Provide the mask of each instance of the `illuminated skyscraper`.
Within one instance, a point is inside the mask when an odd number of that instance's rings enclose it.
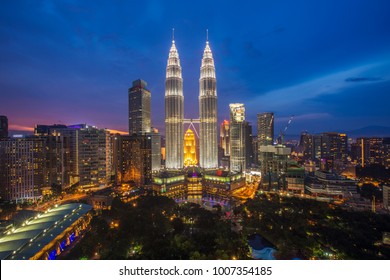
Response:
[[[245,170],[246,166],[245,140],[245,109],[244,104],[236,103],[229,105],[230,109],[230,143],[231,147],[230,162],[230,170],[233,171],[240,172]]]
[[[128,89],[129,105],[129,135],[136,134],[151,133],[151,92],[146,88],[147,84],[144,80],[139,79],[132,82],[132,87]]]
[[[225,120],[221,123],[220,128],[220,145],[224,152],[223,156],[229,156],[230,154],[230,124],[228,120]]]
[[[158,171],[161,169],[161,136],[157,128],[152,128],[151,139],[152,166],[152,170],[153,172]]]
[[[184,107],[183,84],[179,55],[175,45],[175,41],[172,39],[172,45],[169,54],[166,71],[165,94],[165,117],[166,139],[166,169],[179,169],[183,167],[184,159],[183,143],[184,127]]]
[[[200,166],[204,168],[218,168],[218,154],[217,123],[217,100],[216,79],[214,61],[207,37],[206,46],[204,50],[200,73],[200,81],[199,79],[200,86],[199,99],[200,121]]]
[[[197,164],[196,151],[196,141],[194,132],[190,129],[188,129],[185,134],[184,139],[184,166],[190,166],[195,165]]]
[[[258,145],[261,146],[271,145],[273,144],[274,132],[274,113],[270,112],[272,113],[261,113],[257,114],[257,118],[258,138]]]

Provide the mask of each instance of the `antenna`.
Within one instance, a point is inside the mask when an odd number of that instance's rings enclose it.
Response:
[[[172,28],[172,42],[174,42],[174,28]]]
[[[206,29],[206,42],[208,42],[208,29]]]

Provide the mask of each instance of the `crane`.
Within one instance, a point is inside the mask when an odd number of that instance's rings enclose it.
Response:
[[[278,139],[278,144],[283,144],[284,140],[284,138],[285,134],[291,123],[294,117],[294,115],[292,115],[289,119],[289,120],[283,131],[281,130],[279,135],[277,139]]]

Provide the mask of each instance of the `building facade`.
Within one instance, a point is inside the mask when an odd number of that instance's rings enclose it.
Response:
[[[267,186],[268,190],[274,189],[285,188],[286,186],[285,177],[287,173],[288,162],[291,149],[283,145],[275,145],[277,146],[270,145],[265,146],[259,146],[259,158],[260,168],[264,184]]]
[[[166,158],[165,165],[167,169],[179,169],[183,168],[184,162],[183,140],[184,130],[184,107],[183,84],[179,55],[175,45],[175,41],[173,39],[168,59],[166,71],[165,92],[165,116],[166,150]]]
[[[41,191],[44,186],[45,162],[45,151],[44,140],[36,137],[32,137],[28,138],[13,138],[0,140],[0,194],[2,199],[11,201],[22,202],[30,200],[35,200],[41,196]]]
[[[245,142],[246,144],[245,135],[245,109],[244,104],[239,103],[229,104],[230,110],[230,145],[231,149],[230,160],[230,170],[236,172],[243,172],[246,168],[246,151]]]
[[[230,156],[230,123],[228,120],[224,120],[220,125],[220,145],[223,150],[223,156]]]
[[[199,105],[200,127],[200,166],[207,169],[212,168],[218,168],[218,150],[217,127],[217,99],[216,78],[214,62],[211,50],[208,41],[204,50],[200,72],[199,88]]]
[[[351,153],[352,159],[362,166],[371,165],[373,164],[385,166],[386,168],[390,168],[390,138],[386,137],[363,137],[361,138],[357,138],[356,143],[353,144],[351,148]]]
[[[390,186],[383,186],[383,207],[388,210],[390,210]]]
[[[132,86],[128,91],[128,101],[129,108],[128,112],[129,118],[129,134],[142,134],[151,132],[151,92],[147,88],[147,83],[140,79],[133,81]]]
[[[152,128],[152,131],[150,135],[151,137],[151,149],[152,165],[151,170],[152,168],[152,172],[156,172],[160,170],[161,168],[161,136],[159,132],[156,128]]]
[[[258,145],[261,146],[271,145],[273,144],[274,134],[274,113],[270,112],[264,112],[266,113],[261,113],[257,114],[257,120],[258,140]]]

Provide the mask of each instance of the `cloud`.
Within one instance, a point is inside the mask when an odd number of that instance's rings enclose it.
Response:
[[[10,124],[9,126],[9,130],[22,131],[34,131],[34,128],[32,127],[20,125],[14,124]]]
[[[344,80],[347,82],[374,82],[383,80],[382,78],[378,77],[350,77]]]
[[[293,115],[293,122],[302,121],[315,120],[324,119],[328,119],[332,118],[332,115],[328,113],[307,113],[309,114]],[[275,123],[286,123],[290,120],[291,116],[287,117],[275,117]]]
[[[245,55],[250,58],[252,59],[256,59],[262,56],[262,52],[255,47],[253,43],[254,42],[246,42],[244,46]]]
[[[350,88],[357,87],[359,83],[346,83],[345,81],[353,77],[365,77],[367,73],[374,72],[378,69],[383,68],[383,65],[390,65],[389,61],[385,63],[378,63],[368,64],[327,75],[298,84],[291,86],[270,91],[258,97],[247,103],[255,108],[261,107],[263,111],[271,110],[275,111],[288,109],[293,112],[295,107],[301,111],[303,109],[310,110],[310,108],[302,108],[303,101],[312,99],[322,95],[337,94]],[[381,73],[382,78],[374,81],[373,78],[363,78],[364,80],[368,79],[372,82],[382,82],[387,80],[390,76],[390,70],[387,69],[386,73]],[[352,78],[353,82],[361,78]]]

